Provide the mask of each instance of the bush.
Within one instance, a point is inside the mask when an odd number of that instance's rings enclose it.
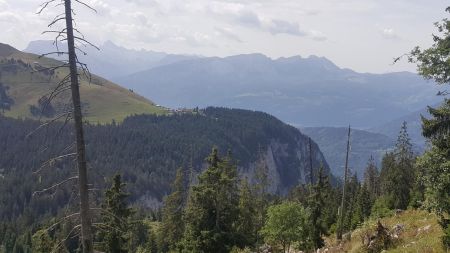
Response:
[[[393,214],[393,210],[390,209],[391,204],[392,202],[392,198],[387,196],[382,196],[377,199],[372,207],[371,213],[371,217],[376,219],[377,218],[382,218],[386,217],[394,215]]]

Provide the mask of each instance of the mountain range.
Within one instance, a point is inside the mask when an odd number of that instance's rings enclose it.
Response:
[[[286,58],[272,59],[261,54],[238,55],[221,58],[178,55],[142,50],[132,50],[118,46],[111,42],[106,42],[99,51],[90,49],[86,58],[93,73],[98,73],[138,93],[160,105],[172,108],[186,107],[191,108],[197,107],[218,106],[264,111],[296,126],[329,127],[344,126],[350,124],[354,127],[362,129],[371,129],[422,109],[431,104],[436,104],[440,99],[436,96],[437,88],[433,82],[426,81],[416,74],[408,72],[401,72],[381,74],[359,73],[349,69],[339,67],[326,58],[314,56],[305,57],[295,56]],[[30,42],[25,51],[38,54],[54,50],[54,45],[49,41]]]
[[[373,156],[379,165],[383,153],[392,149],[403,121],[408,122],[408,131],[417,152],[422,152],[425,147],[425,140],[421,134],[420,115],[426,116],[426,106],[437,103],[441,98],[435,96],[437,89],[436,84],[424,80],[414,73],[404,72],[381,74],[360,73],[336,66],[333,62],[323,57],[312,56],[305,58],[295,56],[286,58],[272,59],[261,54],[238,55],[223,58],[174,55],[159,52],[126,49],[107,41],[100,49],[89,52],[92,71],[101,73],[128,88],[162,105],[173,108],[182,107],[204,107],[213,105],[264,111],[276,116],[284,121],[301,128],[303,132],[312,137],[318,144],[327,159],[334,174],[341,176],[342,157],[345,147],[346,136],[344,128],[335,127],[351,124],[354,129],[353,146],[350,163],[356,173],[361,177],[368,159]],[[30,42],[26,51],[38,53],[43,53],[52,49],[51,43],[47,41]],[[108,59],[111,66],[103,64],[104,59]]]
[[[181,61],[198,58],[198,56],[180,55],[170,54],[162,52],[158,52],[145,50],[133,50],[124,48],[117,45],[110,41],[107,41],[98,47],[100,50],[90,46],[82,47],[83,53],[78,52],[78,56],[83,63],[87,64],[92,72],[107,79],[111,80],[111,79],[132,74],[139,71],[143,71],[151,68]],[[39,41],[33,41],[22,51],[39,55],[40,55],[56,51],[56,48],[52,41],[41,40]],[[68,47],[64,42],[57,45],[61,49]],[[50,56],[60,60],[64,59],[64,56],[52,55]]]

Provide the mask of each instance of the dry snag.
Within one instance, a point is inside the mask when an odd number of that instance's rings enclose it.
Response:
[[[90,80],[90,73],[86,65],[80,62],[77,56],[77,50],[85,54],[78,46],[78,44],[84,45],[95,46],[85,39],[83,35],[74,26],[72,0],[49,0],[42,4],[38,14],[42,13],[46,9],[53,5],[56,7],[60,6],[64,6],[64,11],[53,19],[48,26],[51,29],[57,24],[65,22],[65,26],[62,30],[50,30],[42,32],[44,33],[54,33],[56,36],[54,41],[57,51],[41,55],[44,56],[55,54],[59,56],[68,55],[68,61],[64,61],[64,64],[54,68],[69,68],[69,73],[51,93],[49,98],[53,98],[61,92],[66,90],[71,92],[71,98],[72,110],[69,111],[65,122],[66,124],[70,116],[74,121],[74,129],[76,138],[75,145],[76,150],[75,152],[78,171],[78,176],[63,181],[37,193],[41,193],[55,188],[68,181],[74,179],[78,179],[78,190],[80,202],[80,207],[79,215],[81,222],[80,226],[81,234],[80,233],[82,248],[84,253],[93,253],[93,242],[92,219],[89,204],[89,190],[86,157],[86,152],[83,125],[83,119],[80,95],[79,69],[84,76]],[[61,42],[67,42],[67,51],[63,52],[57,44]],[[73,1],[95,11],[92,7],[80,0]]]

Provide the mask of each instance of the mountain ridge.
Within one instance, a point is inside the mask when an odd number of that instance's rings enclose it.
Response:
[[[88,65],[92,72],[108,79],[124,75],[129,74],[155,66],[163,65],[188,59],[196,58],[198,56],[181,55],[171,54],[143,49],[139,50],[128,49],[117,45],[111,41],[108,40],[98,47],[100,50],[90,47],[82,48],[86,55],[82,54],[79,55],[80,60]],[[52,41],[44,40],[38,41],[31,41],[23,51],[40,55],[50,52],[55,51],[55,47]],[[61,59],[56,55],[50,57]],[[60,46],[65,46],[63,42]]]
[[[197,107],[214,106],[235,107],[268,112],[291,124],[306,126],[341,126],[350,124],[359,128],[368,128],[389,121],[436,102],[436,87],[415,74],[408,72],[396,72],[384,74],[374,74],[360,73],[347,69],[343,69],[331,63],[326,58],[312,57],[305,58],[297,57],[273,59],[260,54],[250,54],[222,58],[215,57],[192,59],[152,68],[126,76],[114,79],[117,83],[122,83],[145,96],[151,95],[157,103],[170,107]]]

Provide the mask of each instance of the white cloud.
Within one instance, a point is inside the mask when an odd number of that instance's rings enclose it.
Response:
[[[430,35],[434,30],[433,23],[446,16],[444,10],[449,0],[417,1],[399,0],[394,2],[386,0],[192,0],[85,0],[98,10],[98,15],[76,4],[77,22],[78,28],[93,42],[100,44],[109,39],[128,48],[142,48],[173,53],[181,53],[222,56],[241,53],[260,52],[274,58],[295,55],[321,55],[330,58],[340,66],[352,68],[361,71],[386,71],[390,69],[403,70],[409,67],[391,67],[391,58],[409,50],[416,45],[426,46],[430,44]],[[24,48],[28,41],[48,38],[39,33],[47,29],[47,23],[63,10],[53,6],[40,15],[34,15],[41,1],[33,0],[0,0],[0,30],[4,31],[0,41],[12,44],[19,48]],[[375,44],[382,46],[384,50],[372,50]],[[415,69],[412,65],[409,70]]]
[[[278,19],[273,19],[275,20],[271,20],[267,28],[268,31],[273,34],[288,34],[301,37],[306,36],[306,32],[302,31],[298,23],[292,22],[287,21]]]
[[[99,15],[107,16],[111,15],[112,9],[105,1],[101,0],[91,0],[86,3],[91,7],[95,9]]]
[[[310,36],[313,40],[318,41],[323,41],[327,40],[327,36],[323,33],[319,31],[313,30],[310,31]]]
[[[0,23],[10,23],[15,24],[22,21],[22,17],[16,13],[10,11],[6,11],[4,12],[0,12]]]
[[[395,31],[394,29],[390,28],[385,28],[381,30],[381,34],[383,38],[388,39],[398,39],[399,37]]]
[[[239,36],[235,33],[234,33],[232,29],[227,27],[215,27],[216,34],[219,36],[221,36],[228,39],[232,41],[239,42],[239,43],[243,42]]]
[[[4,10],[8,8],[8,4],[7,4],[6,0],[0,0],[0,9]]]

